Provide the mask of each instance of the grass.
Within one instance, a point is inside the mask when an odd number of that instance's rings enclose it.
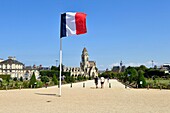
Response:
[[[170,79],[156,78],[155,80],[151,79],[146,79],[146,83],[152,88],[160,88],[158,87],[162,86],[162,88],[166,89],[170,89]]]

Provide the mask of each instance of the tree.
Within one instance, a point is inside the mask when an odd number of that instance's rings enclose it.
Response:
[[[33,73],[30,80],[29,85],[30,88],[31,86],[32,85],[33,87],[36,82],[36,79],[34,71]]]
[[[41,81],[45,83],[50,81],[48,76],[41,76]]]
[[[16,81],[17,81],[17,77],[14,77],[13,80]]]
[[[54,73],[52,80],[56,86],[57,84],[58,86],[58,81],[55,74]]]
[[[136,69],[134,67],[130,67],[128,68],[127,68],[125,72],[125,76],[126,76],[129,82],[129,83],[133,83],[132,82],[137,80],[138,73]]]
[[[59,71],[59,68],[55,66],[53,66],[52,65],[51,70],[58,71]]]
[[[144,72],[141,70],[139,70],[138,73],[137,83],[139,88],[143,88],[146,87],[146,82],[144,76]],[[142,84],[141,85],[141,83],[142,83]]]
[[[141,70],[145,72],[146,69],[147,71],[147,67],[143,65],[142,64],[139,68],[139,70]]]
[[[22,83],[23,81],[23,77],[21,75],[20,80]]]

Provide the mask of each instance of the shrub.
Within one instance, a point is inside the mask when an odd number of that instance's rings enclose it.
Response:
[[[66,76],[65,81],[68,83],[74,83],[75,81],[75,80],[74,76]]]
[[[49,77],[47,76],[41,76],[41,81],[45,83],[50,81]]]
[[[54,73],[52,80],[54,83],[54,85],[58,85],[58,81],[55,74]]]
[[[21,75],[20,80],[22,83],[23,81],[23,77]]]
[[[80,74],[77,78],[78,81],[82,81],[83,79],[83,78]]]
[[[93,77],[89,76],[89,80],[92,80],[92,78]]]
[[[14,77],[13,80],[16,81],[17,81],[17,77]]]
[[[75,80],[74,76],[71,76],[70,78],[70,82],[73,83],[75,82]]]
[[[146,87],[146,81],[144,76],[144,72],[141,70],[139,70],[138,73],[137,83],[139,87],[139,88],[143,88]],[[142,81],[142,84],[139,83]]]
[[[3,80],[7,80],[8,81],[10,79],[10,75],[0,75],[0,78],[2,78]],[[8,79],[8,80],[7,79]]]
[[[5,80],[2,81],[2,86],[7,86],[8,84],[9,83]]]
[[[29,88],[29,81],[24,81],[23,84],[24,89],[25,88]]]
[[[42,81],[37,81],[37,88],[40,88],[44,85]]]
[[[84,75],[83,80],[87,80],[87,77],[85,76]]]

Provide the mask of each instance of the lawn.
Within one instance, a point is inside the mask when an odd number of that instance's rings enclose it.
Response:
[[[147,86],[148,84],[150,88],[160,88],[161,87],[165,89],[170,89],[170,79],[156,78],[155,80],[151,79],[146,79]]]

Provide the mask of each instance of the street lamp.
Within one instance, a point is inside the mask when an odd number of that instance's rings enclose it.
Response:
[[[152,67],[153,69],[154,62],[152,59]]]
[[[57,68],[57,64],[58,60],[56,60],[56,66]]]

